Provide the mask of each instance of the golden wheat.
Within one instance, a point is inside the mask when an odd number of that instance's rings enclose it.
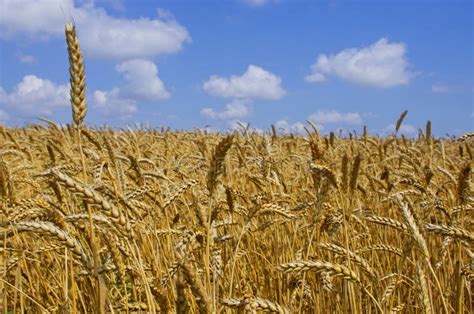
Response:
[[[395,134],[385,138],[369,135],[365,127],[362,138],[353,133],[346,138],[332,132],[326,137],[311,123],[305,136],[278,135],[275,129],[260,134],[243,125],[241,130],[226,134],[191,131],[173,132],[167,129],[132,129],[88,128],[84,123],[86,111],[84,66],[74,25],[69,23],[66,29],[70,66],[73,125],[61,126],[45,118],[45,126],[26,126],[22,128],[0,128],[0,305],[4,311],[94,313],[106,312],[195,313],[271,312],[276,313],[474,313],[472,286],[474,276],[472,167],[473,135],[469,133],[457,139],[436,138],[429,122],[416,140],[397,136],[406,114],[402,114],[396,124]]]

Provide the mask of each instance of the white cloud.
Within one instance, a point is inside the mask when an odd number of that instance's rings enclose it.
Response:
[[[413,136],[417,131],[416,127],[412,126],[414,125],[406,124],[402,124],[399,129],[398,133],[401,134],[408,136]],[[396,125],[394,124],[390,124],[385,128],[385,132],[388,134],[393,134],[395,133]]]
[[[281,130],[284,133],[288,133],[290,128],[288,121],[284,120],[280,120],[275,123],[275,127],[277,130]]]
[[[150,61],[142,59],[134,59],[122,63],[116,66],[116,70],[123,75],[127,83],[124,87],[115,87],[108,91],[97,90],[93,93],[92,100],[93,107],[108,117],[113,114],[117,114],[119,119],[124,119],[128,118],[138,110],[138,101],[157,101],[169,98],[170,94],[166,89],[163,83],[158,76],[158,70],[155,64]]]
[[[324,82],[326,79],[326,77],[322,74],[318,72],[316,72],[314,73],[309,75],[304,78],[309,82]],[[313,67],[314,69],[314,64]]]
[[[305,133],[304,124],[300,122],[297,122],[290,125],[288,121],[286,120],[280,120],[275,123],[275,128],[280,132],[284,134],[292,133],[295,134],[303,134]]]
[[[120,19],[116,19],[109,16],[102,10],[95,10],[85,15],[84,22],[77,20],[78,27],[82,27],[82,33],[86,35],[79,38],[86,52],[99,57],[109,58],[126,59],[140,57],[150,57],[155,55],[178,52],[186,42],[190,42],[190,37],[186,29],[174,20],[166,20],[141,18],[136,20]]]
[[[357,125],[362,124],[362,117],[360,113],[354,112],[343,113],[333,110],[328,111],[326,110],[320,110],[310,116],[309,119],[316,124],[329,124],[340,123],[352,125]]]
[[[222,120],[232,129],[239,128],[239,120],[249,115],[251,111],[252,99],[281,99],[286,93],[281,84],[281,78],[272,73],[254,65],[249,65],[245,73],[240,76],[231,76],[230,78],[220,77],[216,75],[211,76],[208,81],[203,83],[203,88],[208,94],[219,97],[228,98],[234,98],[231,102],[226,104],[223,111],[217,111],[213,108],[206,107],[201,110],[201,115],[212,119],[219,120],[218,124],[222,124]]]
[[[250,105],[250,100],[245,100],[237,99],[225,105],[225,109],[219,113],[212,108],[207,107],[202,109],[200,113],[204,116],[209,118],[223,120],[233,120],[245,117],[251,112]]]
[[[211,76],[210,79],[203,84],[203,89],[208,93],[214,96],[222,97],[243,98],[278,99],[282,98],[286,93],[281,84],[281,78],[272,73],[267,71],[260,67],[253,65],[249,65],[246,72],[240,76],[232,76],[229,78],[220,77],[215,75]]]
[[[235,131],[243,131],[243,129],[247,129],[250,135],[255,133],[258,134],[263,135],[264,133],[263,129],[259,128],[253,127],[249,123],[238,120],[232,120],[227,123],[228,130]]]
[[[119,88],[114,88],[113,90],[107,91],[96,90],[93,94],[93,107],[102,113],[107,116],[116,115],[116,117],[121,119],[125,119],[129,117],[137,111],[136,101],[132,99],[121,97]]]
[[[4,104],[14,110],[24,115],[29,116],[45,115],[46,116],[51,115],[56,108],[61,107],[65,107],[69,105],[69,86],[66,84],[62,85],[58,85],[46,79],[40,78],[34,75],[25,75],[21,82],[17,84],[11,93],[7,93],[0,87],[0,104]]]
[[[184,44],[191,41],[188,30],[173,19],[168,17],[151,19],[142,17],[135,19],[116,18],[109,15],[104,9],[95,7],[93,2],[87,3],[80,7],[76,7],[73,0],[0,0],[1,11],[0,16],[0,38],[13,38],[15,34],[21,33],[33,38],[47,38],[51,36],[63,37],[65,19],[64,15],[73,18],[77,26],[80,43],[85,53],[97,57],[105,58],[126,59],[141,57],[149,57],[161,54],[174,53],[178,52]]]
[[[9,37],[19,32],[27,33],[32,36],[47,36],[51,34],[58,35],[62,35],[65,19],[61,9],[62,7],[66,13],[73,13],[74,7],[73,0],[14,0],[0,0],[0,6],[2,9],[0,15],[0,37]]]
[[[142,100],[151,101],[166,99],[170,97],[170,93],[166,89],[162,81],[158,76],[158,70],[155,64],[151,61],[140,59],[134,59],[121,63],[115,67],[118,72],[123,74],[128,83],[123,89],[121,93],[133,98]]]
[[[302,134],[306,132],[305,130],[305,126],[304,124],[300,122],[295,122],[297,123],[292,124],[292,130],[293,132],[298,134]]]
[[[408,62],[406,59],[406,48],[404,43],[390,43],[387,39],[383,38],[369,46],[362,48],[354,48],[346,49],[334,55],[319,54],[316,62],[311,66],[312,73],[304,78],[310,82],[320,82],[326,80],[328,76],[335,76],[348,81],[361,85],[385,88],[408,84],[413,75],[408,69]]]
[[[169,98],[170,94],[165,88],[163,83],[158,76],[158,71],[156,65],[149,60],[135,59],[120,63],[116,68],[119,73],[122,73],[127,83],[124,87],[115,87],[108,91],[96,90],[92,93],[91,102],[92,108],[105,115],[109,115],[116,114],[118,118],[124,119],[127,118],[137,111],[137,105],[138,101],[156,101]],[[52,115],[54,111],[61,107],[66,107],[70,105],[69,96],[69,84],[58,85],[46,79],[40,78],[34,75],[26,75],[15,87],[10,93],[5,92],[0,86],[0,104],[4,105],[14,111],[26,117],[41,115],[46,116]]]
[[[121,119],[127,119],[138,110],[138,101],[157,101],[169,98],[170,94],[166,89],[163,83],[158,76],[158,70],[155,64],[150,61],[142,59],[134,59],[122,63],[116,66],[116,70],[123,75],[127,83],[124,87],[115,87],[108,91],[97,90],[93,93],[92,100],[93,107],[105,115],[108,116],[115,114]]]

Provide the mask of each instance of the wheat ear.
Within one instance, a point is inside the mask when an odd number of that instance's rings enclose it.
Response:
[[[233,142],[234,136],[235,135],[231,134],[226,137],[219,142],[215,149],[210,163],[210,167],[207,176],[207,187],[211,195],[212,195],[217,184],[217,178],[220,174],[224,172],[224,163],[225,157],[228,151],[231,147]]]
[[[278,265],[277,269],[285,273],[296,272],[302,272],[313,271],[318,272],[323,271],[327,271],[336,276],[341,276],[353,282],[360,283],[360,280],[356,273],[351,270],[343,265],[335,264],[329,262],[314,260],[316,261],[305,260],[301,260]]]
[[[474,243],[474,236],[470,231],[456,227],[449,226],[443,225],[438,225],[427,223],[429,224],[425,224],[425,229],[430,232],[444,236],[446,236],[460,240],[463,240],[472,243]]]
[[[72,251],[74,254],[80,258],[86,268],[91,269],[92,265],[90,256],[85,252],[82,246],[77,239],[65,231],[61,229],[54,224],[50,222],[40,221],[22,221],[14,224],[13,227],[16,232],[33,232],[41,234],[48,234],[56,238]],[[2,239],[5,235],[0,232],[0,236]],[[9,233],[7,230],[7,234]]]
[[[378,276],[375,271],[364,258],[356,254],[351,251],[337,245],[330,243],[319,243],[318,246],[342,256],[348,256],[369,275],[372,279],[376,279]]]
[[[85,72],[83,59],[74,23],[70,22],[66,24],[65,31],[70,67],[70,93],[73,119],[76,126],[81,127],[83,123],[87,111],[85,87]]]
[[[242,309],[250,313],[255,313],[256,311],[285,314],[290,313],[289,310],[278,304],[274,302],[264,299],[256,297],[244,297],[239,299],[231,298],[222,299],[221,304],[227,307],[242,310]]]

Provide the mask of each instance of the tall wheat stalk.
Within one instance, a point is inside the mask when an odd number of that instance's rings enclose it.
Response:
[[[86,98],[85,69],[82,53],[74,23],[68,22],[65,27],[65,34],[69,58],[70,88],[70,97],[72,112],[72,118],[77,130],[83,174],[83,181],[87,184],[87,177],[86,164],[84,156],[82,140],[82,130],[87,110]],[[93,222],[93,216],[91,208],[86,202],[84,205],[87,209],[89,217],[89,231],[90,245],[93,253],[94,271],[97,276],[97,281],[98,291],[97,289],[98,310],[100,314],[105,313],[105,309],[106,289],[104,277],[97,273],[99,265],[99,259],[96,242],[96,237]]]

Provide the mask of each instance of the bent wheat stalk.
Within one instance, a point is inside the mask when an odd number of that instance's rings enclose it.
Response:
[[[92,265],[90,256],[86,253],[84,249],[78,240],[71,235],[65,231],[61,229],[54,224],[50,222],[42,221],[21,221],[13,224],[13,230],[8,230],[4,232],[0,232],[0,238],[3,238],[4,236],[11,235],[15,232],[32,232],[40,234],[47,234],[57,239],[73,252],[72,253],[79,257],[83,264],[88,270],[92,270]]]
[[[310,271],[317,272],[327,272],[335,277],[340,276],[352,282],[359,284],[360,288],[370,297],[377,308],[382,314],[383,312],[381,306],[371,293],[363,286],[357,274],[348,268],[342,265],[324,261],[316,260],[312,261],[306,260],[300,260],[279,265],[276,269],[285,273],[302,272],[306,272]]]

